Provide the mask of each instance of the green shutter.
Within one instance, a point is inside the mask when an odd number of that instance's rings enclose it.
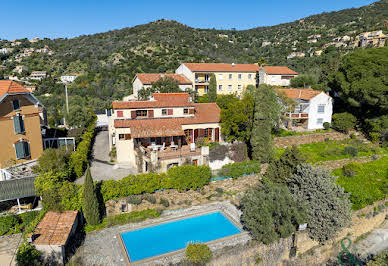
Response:
[[[24,132],[25,131],[24,124],[24,120],[23,122],[22,116],[15,116],[13,119],[14,123],[14,127],[15,131],[16,134],[20,134]]]
[[[25,154],[25,147],[24,142],[19,142],[15,144],[16,156],[17,159],[22,159],[26,157]]]
[[[23,142],[24,146],[24,153],[25,157],[29,157],[30,155],[29,143],[27,142]]]

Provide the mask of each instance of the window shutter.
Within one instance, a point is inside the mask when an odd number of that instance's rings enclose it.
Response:
[[[24,157],[29,157],[30,155],[29,143],[27,142],[21,142],[25,145],[23,145],[24,151]]]
[[[215,141],[219,142],[219,128],[216,128],[215,131]]]
[[[196,110],[192,108],[190,109],[189,110],[189,114],[194,114],[194,110]]]
[[[194,140],[195,142],[198,138],[199,134],[199,130],[197,129],[195,129],[194,132]]]
[[[123,111],[117,111],[117,117],[123,117]]]
[[[173,115],[173,109],[168,109],[168,115]]]
[[[19,142],[15,144],[16,158],[19,159],[25,158],[24,142]]]
[[[154,117],[154,110],[149,110],[148,113],[148,117],[152,117],[150,118]]]
[[[15,116],[14,118],[13,116],[14,128],[16,134],[20,134],[24,132],[24,122],[21,116]]]
[[[131,118],[134,119],[136,118],[136,111],[131,111]]]
[[[204,131],[206,130],[203,129],[199,129],[199,138],[203,138],[204,136]]]

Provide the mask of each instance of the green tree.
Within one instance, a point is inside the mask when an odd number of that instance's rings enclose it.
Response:
[[[291,87],[296,88],[308,88],[312,87],[317,84],[318,80],[317,79],[314,75],[310,75],[304,74],[306,75],[299,75],[296,77],[291,79]]]
[[[206,244],[200,243],[195,243],[193,244],[188,244],[186,248],[185,254],[186,258],[188,261],[197,265],[204,265],[208,262],[209,262],[212,257],[212,253],[210,249]]]
[[[249,231],[255,239],[265,244],[269,244],[281,238],[286,238],[296,231],[297,226],[302,223],[306,222],[306,212],[303,203],[295,199],[290,193],[288,189],[285,185],[269,183],[265,183],[262,185],[257,185],[246,192],[241,201],[242,213],[241,220],[243,224]]]
[[[27,243],[28,242],[23,242],[20,246],[17,252],[16,257],[16,261],[18,266],[35,266],[42,265],[40,259],[41,254],[40,253],[34,246]]]
[[[262,162],[268,162],[272,159],[274,150],[271,136],[272,128],[276,127],[278,121],[280,116],[280,106],[278,101],[278,97],[274,90],[270,86],[264,85],[260,85],[259,88],[255,89],[252,95],[254,100],[254,114],[250,142],[252,150],[252,158],[257,161]]]
[[[99,205],[97,197],[94,186],[92,177],[90,172],[90,168],[88,166],[86,173],[82,197],[82,209],[87,223],[91,225],[96,225],[100,223]]]
[[[66,122],[70,127],[75,128],[84,128],[93,120],[95,116],[93,112],[91,110],[84,106],[76,105],[71,105],[69,109],[70,109],[68,114],[66,114]]]
[[[210,78],[210,80],[208,90],[208,94],[209,102],[216,102],[217,96],[217,83],[215,74],[212,74]]]
[[[151,87],[146,88],[142,88],[138,93],[138,96],[140,100],[148,100],[152,94],[157,92],[162,93],[168,93],[181,92],[183,91],[179,88],[179,84],[178,81],[171,77],[166,76],[161,78],[155,82],[151,83]]]
[[[309,235],[312,239],[322,243],[334,237],[336,233],[348,225],[350,221],[352,213],[351,210],[351,203],[349,199],[349,195],[345,193],[343,188],[334,183],[335,177],[331,176],[329,171],[320,168],[316,168],[307,164],[297,166],[296,174],[295,172],[288,181],[288,186],[291,192],[298,200],[307,204],[308,220]]]
[[[352,114],[345,112],[343,113],[337,113],[332,116],[332,127],[337,130],[342,132],[347,133],[351,130],[355,128],[357,120]]]
[[[62,173],[66,176],[70,177],[69,168],[69,164],[68,166],[70,155],[71,153],[64,148],[54,149],[50,148],[45,150],[39,158],[38,161],[38,166],[36,167],[36,171],[40,173],[52,171],[55,173]]]
[[[273,182],[278,183],[286,183],[291,176],[291,175],[296,173],[296,168],[297,170],[298,165],[305,163],[305,159],[301,153],[296,146],[292,146],[291,148],[289,147],[284,151],[278,159],[273,161],[269,164],[267,169],[265,173],[265,178]]]

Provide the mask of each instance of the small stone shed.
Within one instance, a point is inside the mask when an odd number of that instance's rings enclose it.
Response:
[[[42,221],[36,227],[32,237],[32,243],[41,253],[44,260],[48,262],[55,263],[64,264],[65,259],[66,255],[65,251],[71,237],[76,231],[80,219],[78,211],[74,211],[56,212],[51,211],[47,212]]]

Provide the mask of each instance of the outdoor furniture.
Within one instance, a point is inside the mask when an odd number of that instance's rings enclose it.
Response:
[[[170,146],[172,150],[177,150],[178,146],[179,145],[175,145],[174,141],[172,141]]]
[[[164,144],[160,147],[160,151],[166,150],[165,149],[165,142],[162,143]]]

